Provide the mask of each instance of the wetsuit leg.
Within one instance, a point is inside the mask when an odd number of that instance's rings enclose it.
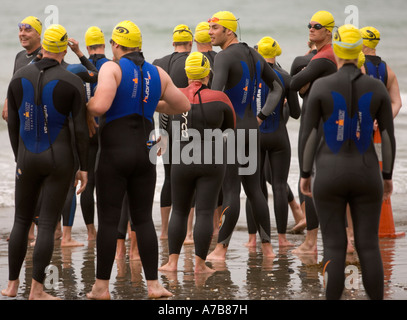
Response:
[[[86,225],[94,224],[95,208],[94,192],[95,190],[95,167],[96,157],[98,148],[97,135],[91,139],[89,147],[88,174],[88,181],[85,190],[81,193],[80,198],[80,202],[83,218]]]
[[[140,166],[138,171],[134,172],[129,179],[127,191],[129,203],[130,214],[130,218],[132,229],[136,234],[138,248],[143,267],[144,272],[147,280],[158,280],[158,242],[155,228],[152,216],[156,179],[156,167],[150,162],[146,153],[147,159],[144,159],[144,165]]]
[[[288,208],[287,185],[287,181],[289,172],[291,153],[291,149],[280,145],[281,146],[269,151],[268,154],[270,163],[270,167],[272,171],[272,184],[274,208],[275,216],[276,220],[277,230],[279,234],[286,234],[288,215]]]
[[[170,156],[166,158],[169,163],[164,163],[164,180],[160,196],[160,207],[169,207],[173,204],[171,199],[172,195],[171,188],[171,164],[170,162],[171,156]],[[168,155],[171,155],[171,140],[172,139],[168,138],[168,144],[166,152]]]
[[[168,228],[168,234],[169,254],[179,254],[186,236],[187,230],[188,217],[195,191],[195,186],[196,174],[193,169],[194,165],[192,164],[187,166],[182,164],[173,164],[171,168],[171,181],[173,193],[173,207]]]
[[[74,184],[75,179],[72,179],[64,206],[63,211],[62,209],[63,226],[65,226],[72,227],[74,221],[77,202],[76,199],[76,188]]]
[[[378,229],[380,217],[382,193],[382,185],[378,171],[365,176],[356,174],[351,174],[336,178],[332,184],[332,175],[317,172],[314,184],[313,192],[316,208],[319,214],[324,250],[324,259],[325,271],[328,275],[326,294],[327,299],[339,299],[343,293],[345,277],[344,273],[347,247],[346,222],[346,204],[350,203],[355,235],[355,244],[360,260],[364,286],[371,299],[383,299],[383,267],[379,248]]]
[[[39,214],[41,218],[38,223],[38,231],[33,256],[33,279],[41,283],[45,280],[45,268],[49,265],[54,247],[54,233],[66,196],[73,173],[73,160],[71,150],[57,147],[58,141],[54,144],[55,159],[55,163],[50,163],[51,155],[49,150],[38,155],[34,155],[24,149],[24,145],[22,140],[19,149],[19,158],[17,162],[18,173],[16,181],[15,202],[15,220],[9,242],[9,259],[10,267],[9,280],[17,280],[26,252],[28,232],[34,215],[36,205],[39,198],[40,190],[42,190],[42,195]]]
[[[126,239],[128,223],[129,221],[129,214],[130,216],[128,198],[127,193],[124,197],[123,202],[123,206],[122,206],[120,219],[118,227],[118,239]]]

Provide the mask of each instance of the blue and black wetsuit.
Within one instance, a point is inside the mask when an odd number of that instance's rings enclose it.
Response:
[[[327,44],[318,51],[318,53],[313,56],[306,68],[296,74],[292,77],[291,86],[292,89],[298,91],[303,87],[309,83],[311,88],[314,81],[320,78],[336,72],[337,68],[335,57],[332,48],[331,44]],[[305,201],[305,209],[307,224],[307,230],[313,230],[317,228],[319,224],[318,219],[312,199],[308,197],[304,197],[299,189],[299,195],[301,204]],[[308,96],[310,89],[303,95],[302,114],[303,116],[308,104]],[[304,117],[301,115],[300,122],[299,137],[301,137],[304,124]],[[303,162],[301,158],[302,154],[299,154],[300,171]]]
[[[301,171],[302,178],[312,176],[312,194],[319,219],[323,242],[325,271],[328,275],[326,293],[327,299],[340,299],[344,286],[344,273],[347,244],[346,225],[346,206],[349,204],[352,217],[356,247],[362,270],[363,284],[370,298],[375,299],[383,299],[383,268],[379,245],[378,232],[383,192],[383,179],[391,179],[395,155],[395,142],[392,112],[390,98],[385,87],[380,81],[361,74],[360,70],[353,64],[345,64],[337,73],[316,81],[309,94],[308,107],[305,113],[303,133],[300,137]],[[376,118],[382,138],[383,170],[381,170],[372,139],[373,123]],[[317,131],[322,120],[322,140],[318,136]],[[311,172],[314,165],[315,173]]]
[[[218,204],[218,197],[222,184],[226,166],[226,159],[219,163],[215,160],[220,156],[224,158],[224,145],[222,133],[226,130],[235,128],[235,116],[232,104],[229,99],[223,92],[211,90],[199,82],[193,82],[188,87],[180,90],[188,97],[191,104],[191,110],[181,115],[175,115],[172,121],[174,125],[173,130],[177,128],[177,132],[173,132],[174,150],[177,144],[181,155],[194,146],[192,153],[201,150],[201,155],[193,154],[192,163],[185,163],[185,159],[181,157],[180,161],[173,160],[171,170],[171,180],[173,207],[168,232],[169,238],[169,254],[179,254],[186,236],[188,217],[195,195],[195,212],[196,220],[193,234],[195,247],[195,254],[202,259],[206,259],[207,254],[213,233],[213,213]],[[210,137],[205,137],[205,130],[218,131],[218,142]]]
[[[386,86],[387,84],[388,78],[387,69],[387,65],[385,61],[384,61],[378,56],[369,55],[365,55],[365,61],[364,65],[367,76],[368,75],[372,77],[381,80]]]
[[[262,78],[270,89],[271,95],[270,104],[258,115],[264,119],[278,103],[282,90],[281,82],[275,72],[257,52],[243,43],[236,43],[217,53],[213,67],[214,75],[211,89],[223,91],[227,94],[233,105],[236,116],[236,128],[235,137],[239,133],[239,139],[235,139],[235,161],[227,166],[224,182],[222,186],[223,200],[223,208],[222,223],[217,241],[227,247],[240,214],[240,200],[241,182],[253,208],[253,213],[262,243],[270,242],[270,218],[268,204],[261,190],[260,179],[260,171],[258,167],[259,159],[259,128],[255,113],[256,107],[254,99],[257,89],[256,85]],[[250,142],[250,133],[254,133],[255,140]],[[246,155],[248,161],[242,161],[241,155]]]
[[[74,153],[68,119],[72,117],[74,125],[75,147],[78,157],[80,169],[87,172],[87,164],[89,137],[86,119],[86,99],[83,84],[79,77],[69,72],[56,61],[46,58],[38,62],[18,70],[11,81],[8,91],[9,118],[8,125],[11,144],[16,160],[15,220],[9,243],[9,259],[10,269],[9,280],[17,280],[26,253],[28,233],[35,213],[35,209],[41,190],[42,193],[38,231],[33,257],[33,279],[42,283],[45,276],[45,269],[49,265],[54,246],[54,232],[64,204],[74,172]]]
[[[273,193],[274,210],[278,234],[285,234],[287,229],[288,209],[288,188],[287,181],[289,172],[291,156],[291,146],[286,126],[285,109],[289,109],[289,113],[291,117],[298,119],[301,112],[296,91],[290,89],[291,76],[287,72],[277,65],[269,63],[275,72],[279,77],[284,87],[284,91],[277,106],[272,113],[263,122],[260,127],[260,169],[263,174],[261,176],[261,182],[264,195],[267,200],[268,196],[266,182],[266,178],[264,170],[266,160],[271,170],[271,182]],[[269,90],[264,81],[261,81],[256,96],[257,108],[256,112],[260,112],[265,103]],[[250,202],[248,202],[247,211],[247,217],[249,233],[256,233],[253,222]],[[285,105],[285,99],[287,99],[287,105]]]
[[[168,140],[166,152],[163,156],[164,162],[164,174],[165,172],[164,180],[160,196],[160,207],[169,207],[172,205],[171,178],[171,161],[170,157],[172,150],[172,134],[171,125],[172,116],[161,113],[159,115],[159,127],[168,133]],[[173,53],[165,56],[159,59],[154,60],[152,64],[160,67],[169,74],[174,84],[179,88],[186,88],[188,85],[188,79],[185,72],[185,62],[190,52],[173,52]]]
[[[129,204],[131,220],[135,228],[139,251],[145,274],[147,280],[157,280],[158,258],[158,242],[152,218],[152,209],[156,179],[156,166],[150,159],[147,144],[150,132],[154,129],[153,115],[161,95],[161,82],[157,67],[144,61],[142,54],[137,52],[133,52],[123,56],[118,63],[121,68],[122,74],[121,81],[117,89],[116,96],[109,110],[100,118],[98,159],[96,165],[96,187],[98,215],[97,254],[97,263],[96,278],[103,280],[109,280],[115,256],[118,227],[124,197],[127,192]]]

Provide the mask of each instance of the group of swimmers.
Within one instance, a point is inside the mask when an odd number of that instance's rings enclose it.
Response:
[[[346,232],[347,212],[352,216],[356,249],[360,258],[365,289],[372,299],[383,299],[383,271],[378,244],[378,227],[382,196],[389,197],[392,191],[392,175],[395,153],[393,118],[401,106],[394,89],[398,84],[393,72],[373,51],[381,36],[374,27],[358,29],[349,24],[334,30],[335,22],[331,13],[319,10],[309,21],[309,40],[315,47],[306,55],[295,60],[289,74],[274,60],[281,52],[278,42],[269,36],[262,38],[254,49],[237,39],[238,20],[230,11],[221,11],[197,26],[194,35],[187,25],[177,25],[173,31],[174,52],[149,64],[143,57],[141,32],[137,25],[128,20],[118,23],[113,29],[110,42],[114,61],[106,59],[104,33],[97,27],[89,28],[84,39],[90,56],[87,60],[61,25],[52,25],[45,31],[40,46],[28,49],[30,44],[41,42],[41,21],[29,16],[19,24],[21,45],[27,50],[17,56],[15,72],[9,86],[3,117],[7,119],[11,144],[16,159],[15,220],[9,241],[9,283],[2,295],[17,296],[19,272],[25,257],[28,235],[34,216],[38,214],[38,232],[33,253],[33,278],[29,299],[53,299],[44,289],[45,270],[50,261],[54,243],[54,232],[64,208],[73,206],[69,192],[81,182],[78,194],[87,192],[91,199],[96,185],[98,224],[96,281],[87,297],[91,299],[110,299],[109,282],[115,257],[120,226],[129,223],[134,234],[147,283],[149,298],[168,297],[173,295],[158,282],[158,270],[176,271],[180,252],[188,233],[189,219],[193,210],[196,218],[192,234],[195,247],[195,273],[210,273],[215,271],[205,264],[205,260],[225,260],[230,241],[240,213],[240,193],[242,184],[247,197],[246,209],[249,234],[260,239],[264,259],[273,259],[275,255],[271,243],[270,212],[267,200],[267,180],[272,185],[279,246],[292,245],[286,238],[288,205],[293,199],[287,180],[290,164],[291,148],[285,123],[290,116],[301,121],[298,145],[301,180],[299,184],[300,203],[304,203],[307,232],[305,241],[294,253],[314,253],[319,224],[323,239],[327,299],[340,299],[344,285],[343,273],[348,240]],[[170,155],[177,142],[181,153],[190,154],[194,151],[189,142],[197,140],[203,151],[192,163],[168,161],[165,165],[165,179],[161,195],[162,227],[168,231],[169,261],[158,269],[158,243],[152,217],[156,172],[151,150],[159,156]],[[382,137],[383,167],[381,171],[372,141],[376,123]],[[216,162],[213,150],[218,148],[224,154],[232,143],[235,162]],[[243,174],[248,167],[237,160],[254,153],[258,166],[254,172]],[[69,45],[82,61],[80,65],[67,65],[63,60]],[[155,140],[149,135],[154,129],[154,112],[159,112],[162,136]],[[208,255],[209,246],[217,224],[219,228],[215,250]],[[223,132],[221,140],[204,135],[206,128]],[[79,76],[84,66],[86,75],[97,76],[96,82]],[[243,134],[244,140],[235,139],[236,133]],[[194,39],[198,50],[191,53]],[[211,46],[219,46],[222,50],[216,53]],[[303,99],[302,109],[299,104],[298,92]],[[372,79],[362,73],[367,73],[381,80]],[[86,92],[86,83],[93,83]],[[88,230],[93,231],[91,218]]]

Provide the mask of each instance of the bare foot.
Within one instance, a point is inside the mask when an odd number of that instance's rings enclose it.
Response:
[[[305,242],[300,245],[300,246],[293,250],[292,249],[292,253],[297,254],[315,254],[317,251],[317,245],[315,244],[310,243],[306,241]]]
[[[177,254],[171,254],[169,257],[169,261],[158,269],[159,271],[163,271],[172,272],[177,271],[178,259],[179,261],[179,255]]]
[[[286,235],[284,234],[280,234],[278,235],[279,241],[279,246],[282,247],[293,246],[295,245],[286,239]]]
[[[194,242],[193,238],[191,238],[187,237],[184,241],[183,244],[186,245],[193,245],[194,243]]]
[[[87,240],[89,241],[93,241],[96,240],[97,234],[96,228],[95,228],[94,224],[90,224],[86,226],[87,228],[88,236]]]
[[[276,255],[273,251],[273,249],[271,243],[262,243],[261,248],[262,246],[263,257],[268,258],[275,258],[276,256]]]
[[[214,250],[207,256],[207,260],[215,260],[222,261],[226,260],[227,247],[223,247],[225,246],[222,244],[217,244]]]
[[[61,241],[61,247],[77,247],[84,246],[84,244],[77,241],[71,238],[67,239],[63,238]]]
[[[107,280],[102,280],[96,279],[96,281],[92,288],[92,291],[86,294],[86,295],[88,299],[97,300],[110,300],[110,295],[108,287],[109,285],[109,281]]]
[[[31,288],[29,296],[29,300],[62,300],[58,297],[56,297],[49,294],[44,291],[44,287],[43,284],[33,279],[31,284]]]
[[[256,247],[257,243],[256,245],[256,234],[249,234],[249,238],[247,243],[244,245],[247,247]]]
[[[165,297],[169,297],[173,296],[173,294],[164,288],[158,281],[159,280],[147,280],[148,293],[148,297],[153,299],[158,298]]]
[[[215,272],[217,271],[209,267],[205,264],[205,260],[202,259],[196,256],[195,259],[195,266],[194,273],[197,274],[211,274]]]
[[[306,227],[306,219],[304,218],[302,219],[291,229],[291,233],[293,233],[295,234],[303,232],[303,231]]]
[[[19,280],[12,280],[14,281],[9,281],[8,284],[7,288],[2,290],[1,293],[3,296],[12,297],[16,297],[17,295],[19,284]]]
[[[177,265],[170,264],[169,262],[166,264],[165,264],[157,269],[160,271],[167,272],[176,272],[177,270]]]

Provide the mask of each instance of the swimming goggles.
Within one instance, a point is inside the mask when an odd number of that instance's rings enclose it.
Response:
[[[217,17],[212,17],[214,18],[210,18],[208,21],[208,23],[212,23],[210,22],[216,23],[222,20],[223,21],[238,21],[238,19],[221,19]]]
[[[326,26],[324,26],[318,23],[313,25],[312,26],[309,22],[308,27],[308,29],[310,29],[314,28],[315,30],[319,30]]]
[[[30,24],[24,23],[18,23],[18,26],[21,30],[21,28],[25,27],[25,29],[32,29],[32,26]]]

